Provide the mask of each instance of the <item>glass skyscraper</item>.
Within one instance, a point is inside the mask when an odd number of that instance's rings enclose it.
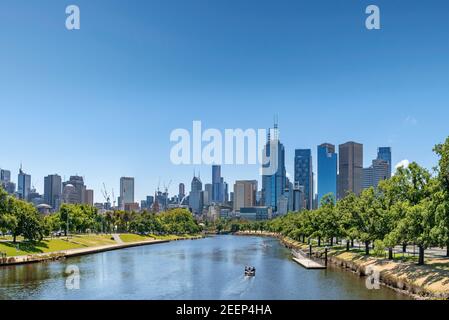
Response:
[[[391,147],[379,147],[378,150],[377,158],[378,160],[382,160],[387,162],[389,166],[389,173],[387,177],[388,178],[392,177],[391,176],[392,170],[392,158]]]
[[[262,201],[265,206],[271,207],[273,212],[277,212],[281,196],[285,191],[286,183],[287,185],[285,162],[285,149],[283,145],[279,140],[279,135],[276,123],[274,128],[269,134],[267,143],[264,148],[264,157],[270,161],[262,166]]]
[[[337,154],[335,151],[335,146],[329,143],[325,143],[318,146],[318,152],[317,150],[318,160],[318,205],[320,204],[321,200],[325,195],[329,194],[333,194],[334,197],[337,198],[337,169],[338,163]]]
[[[295,167],[294,171],[295,177],[295,184],[297,184],[304,187],[304,197],[306,204],[306,208],[310,210],[313,209],[313,174],[312,157],[312,153],[310,149],[296,149],[295,152],[295,159],[294,163]]]

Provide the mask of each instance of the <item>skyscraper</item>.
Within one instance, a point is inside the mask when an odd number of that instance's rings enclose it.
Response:
[[[25,200],[28,201],[28,196],[30,192],[31,188],[31,176],[23,172],[22,167],[22,165],[19,170],[18,179],[18,193],[19,199]]]
[[[74,204],[85,204],[85,194],[86,188],[83,177],[79,176],[70,176],[70,180],[63,183],[63,199],[65,203]]]
[[[14,194],[15,192],[15,185],[12,181],[11,183],[11,172],[8,170],[0,169],[0,187],[4,188],[5,191],[10,194]]]
[[[205,184],[204,188],[203,199],[203,203],[206,207],[207,206],[211,205],[212,201],[213,184]]]
[[[134,198],[134,178],[130,177],[121,177],[120,180],[120,202],[122,202],[118,205],[123,209],[124,208],[126,204],[130,204],[135,203]]]
[[[312,158],[312,154],[310,149],[296,149],[295,152],[295,183],[304,186],[304,195],[306,202],[306,208],[310,210],[313,208],[313,175]]]
[[[337,170],[338,162],[337,155],[335,151],[335,146],[328,143],[324,143],[318,147],[317,156],[318,154],[318,173],[317,177],[318,185],[318,205],[320,204],[321,200],[325,195],[329,194],[333,194],[334,197],[337,198]]]
[[[376,159],[372,161],[372,165],[368,168],[363,168],[363,190],[371,187],[375,187],[375,188],[379,185],[380,181],[384,180],[389,179],[391,175],[390,172],[390,166],[388,162],[381,159]]]
[[[45,203],[51,206],[54,211],[58,210],[62,202],[62,180],[60,176],[56,174],[52,175],[49,175],[44,178],[44,199]]]
[[[387,162],[389,167],[388,170],[387,178],[388,180],[391,176],[392,172],[392,156],[391,147],[379,147],[378,150],[377,159],[379,160],[383,160]]]
[[[348,142],[339,146],[339,166],[338,189],[338,199],[344,198],[348,192],[352,192],[358,195],[362,192],[363,168],[363,145],[355,142]]]
[[[273,212],[277,212],[278,207],[281,195],[284,193],[286,184],[285,152],[285,148],[279,139],[279,132],[277,123],[275,123],[274,128],[268,135],[268,139],[263,151],[264,158],[268,160],[267,163],[262,164],[262,197],[261,202],[266,206],[271,208]]]
[[[221,175],[221,166],[219,165],[213,165],[212,168],[212,189],[211,202],[220,204],[226,202],[227,198],[226,194],[227,190],[226,191],[227,186],[222,176]]]
[[[180,205],[183,199],[184,199],[186,194],[185,193],[185,185],[184,183],[180,183],[179,185],[178,200],[180,203]]]
[[[199,177],[194,176],[191,183],[191,191],[189,197],[189,207],[192,211],[192,213],[197,214],[202,214],[203,204],[203,198],[202,183]]]
[[[85,192],[85,199],[84,203],[88,205],[93,206],[94,200],[94,191],[91,189],[86,189]]]
[[[234,185],[234,202],[233,204],[235,212],[239,212],[241,208],[246,207],[251,207],[256,206],[256,197],[258,186],[257,180],[243,180],[239,181],[236,181]]]

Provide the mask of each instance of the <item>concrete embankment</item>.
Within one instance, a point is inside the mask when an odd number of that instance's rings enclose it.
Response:
[[[419,266],[412,262],[393,261],[380,258],[363,256],[355,252],[331,249],[328,254],[328,264],[333,265],[342,269],[353,272],[361,276],[378,275],[380,283],[385,286],[409,295],[416,299],[449,299],[449,260],[441,259],[429,259],[426,266]],[[301,250],[304,252],[308,252],[308,245],[296,241],[276,233],[262,232],[256,232],[239,232],[235,235],[274,237],[280,240],[283,245],[291,249]],[[318,258],[323,258],[325,249],[313,247],[313,255]]]
[[[62,259],[92,254],[129,248],[134,247],[150,245],[166,243],[174,241],[187,240],[195,240],[203,237],[185,238],[181,237],[180,238],[167,240],[152,240],[135,242],[123,243],[93,247],[79,248],[46,253],[21,256],[7,257],[0,258],[0,266],[18,265],[32,263],[61,260]]]

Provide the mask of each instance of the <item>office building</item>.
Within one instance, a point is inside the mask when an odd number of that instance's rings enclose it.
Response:
[[[120,200],[119,207],[123,209],[124,209],[126,204],[133,204],[135,203],[134,196],[134,178],[132,177],[121,177],[120,180]]]
[[[335,151],[335,146],[329,143],[325,143],[318,146],[317,155],[318,172],[317,176],[318,188],[318,204],[320,204],[321,200],[324,196],[328,194],[332,194],[336,201],[337,198],[337,178],[338,162],[337,155]]]
[[[377,158],[378,160],[382,160],[388,163],[387,179],[391,178],[392,170],[392,156],[391,147],[379,147],[378,150]]]
[[[233,207],[235,212],[239,212],[241,207],[251,207],[256,206],[256,198],[258,186],[257,180],[242,180],[240,181],[236,181],[234,185],[233,200]]]
[[[375,188],[379,185],[380,181],[385,180],[390,178],[390,166],[388,162],[380,159],[376,159],[372,161],[372,165],[368,168],[363,168],[363,190],[371,187],[375,187]]]
[[[49,175],[44,178],[44,199],[45,203],[51,207],[53,211],[58,211],[62,202],[62,179],[60,175],[55,174],[53,175]]]
[[[88,205],[93,206],[94,202],[94,191],[91,189],[86,189],[85,192],[85,196],[84,203]]]
[[[294,163],[295,167],[294,171],[295,177],[295,183],[296,183],[304,187],[304,195],[306,202],[306,208],[310,210],[313,208],[313,175],[312,158],[312,154],[310,149],[296,149],[295,152],[295,158]]]
[[[180,183],[179,185],[178,198],[179,204],[182,204],[183,200],[184,200],[186,195],[185,190],[185,185],[184,183]]]
[[[86,186],[85,186],[83,177],[79,176],[70,176],[69,181],[63,182],[63,199],[64,203],[75,204],[85,204]]]
[[[18,188],[17,192],[19,199],[23,200],[28,201],[28,197],[31,189],[31,176],[23,172],[22,167],[20,167],[18,177],[18,185],[17,183]]]
[[[202,214],[203,206],[203,196],[202,183],[199,177],[194,176],[191,183],[191,191],[189,197],[189,207],[193,213],[198,215]]]
[[[338,188],[338,199],[344,198],[348,192],[352,192],[358,196],[362,191],[363,173],[363,145],[355,142],[348,142],[339,146],[339,165]]]
[[[279,141],[279,132],[277,124],[276,122],[273,128],[268,135],[268,139],[263,151],[264,163],[262,166],[262,197],[261,202],[265,206],[271,208],[273,212],[277,212],[280,199],[285,190],[286,182],[285,153],[284,145]]]
[[[239,215],[241,220],[254,221],[261,221],[271,219],[272,215],[272,209],[269,207],[250,207],[246,208],[241,208],[240,211],[240,215]]]

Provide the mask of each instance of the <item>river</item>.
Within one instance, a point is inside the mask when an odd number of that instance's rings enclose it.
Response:
[[[298,300],[323,299],[327,300],[352,299],[407,299],[407,297],[387,288],[372,290],[366,289],[365,280],[351,273],[334,268],[317,271],[306,270],[292,261],[290,251],[283,247],[277,239],[254,237],[219,236],[191,241],[182,241],[137,247],[67,259],[62,261],[15,266],[0,267],[0,299],[66,300],[159,299],[182,300],[186,299],[199,300],[209,299],[218,300],[260,300],[271,299]],[[79,271],[79,289],[75,289],[77,281],[69,282],[65,272],[68,267]],[[245,264],[255,266],[258,274],[253,278],[245,278],[243,274]]]

